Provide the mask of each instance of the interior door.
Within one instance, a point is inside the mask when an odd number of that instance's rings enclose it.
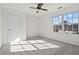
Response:
[[[21,17],[17,15],[13,14],[9,14],[8,17],[8,22],[9,20],[8,25],[8,38],[10,42],[15,41],[19,41],[20,39],[21,26]]]

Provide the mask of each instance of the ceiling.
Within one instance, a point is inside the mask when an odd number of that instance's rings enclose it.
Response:
[[[13,9],[18,10],[23,12],[27,12],[25,13],[30,14],[35,16],[39,16],[44,15],[48,13],[54,12],[58,10],[58,7],[62,7],[64,8],[62,9],[67,8],[71,6],[75,4],[73,3],[44,3],[43,8],[45,8],[49,10],[47,11],[42,11],[42,10],[38,13],[35,12],[38,10],[29,8],[32,7],[37,7],[37,3],[1,3],[0,5],[4,7]]]

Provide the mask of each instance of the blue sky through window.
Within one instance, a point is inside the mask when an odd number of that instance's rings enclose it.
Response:
[[[74,23],[78,23],[79,12],[74,12],[72,13],[65,14],[63,15],[64,17],[64,21],[68,21],[66,22],[70,24]],[[54,17],[53,18],[53,24],[55,25],[56,24],[57,25],[61,23],[62,21],[62,16],[56,16]]]
[[[53,24],[56,25],[60,24],[62,21],[62,16],[56,16],[54,17],[53,18]]]

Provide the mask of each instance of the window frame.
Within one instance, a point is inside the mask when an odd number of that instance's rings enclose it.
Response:
[[[62,33],[65,33],[66,34],[64,30],[65,30],[64,25],[64,15],[67,14],[72,14],[72,31],[73,33],[73,23],[74,25],[73,20],[73,13],[78,13],[78,34],[71,33],[75,35],[79,35],[79,12],[77,11],[73,11],[75,12],[71,12],[59,15],[55,16],[52,17],[52,21],[53,19],[53,17],[62,16],[61,20],[62,18]],[[60,32],[56,32],[54,31],[52,32],[58,33]],[[54,28],[54,23],[53,25],[53,30]],[[67,19],[68,21],[68,17],[67,15]],[[59,30],[59,25],[58,28]]]

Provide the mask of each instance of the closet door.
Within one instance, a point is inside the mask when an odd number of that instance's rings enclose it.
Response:
[[[8,20],[8,41],[10,42],[15,41],[19,41],[20,40],[21,32],[21,17],[17,15],[13,14],[10,14],[7,16]]]

